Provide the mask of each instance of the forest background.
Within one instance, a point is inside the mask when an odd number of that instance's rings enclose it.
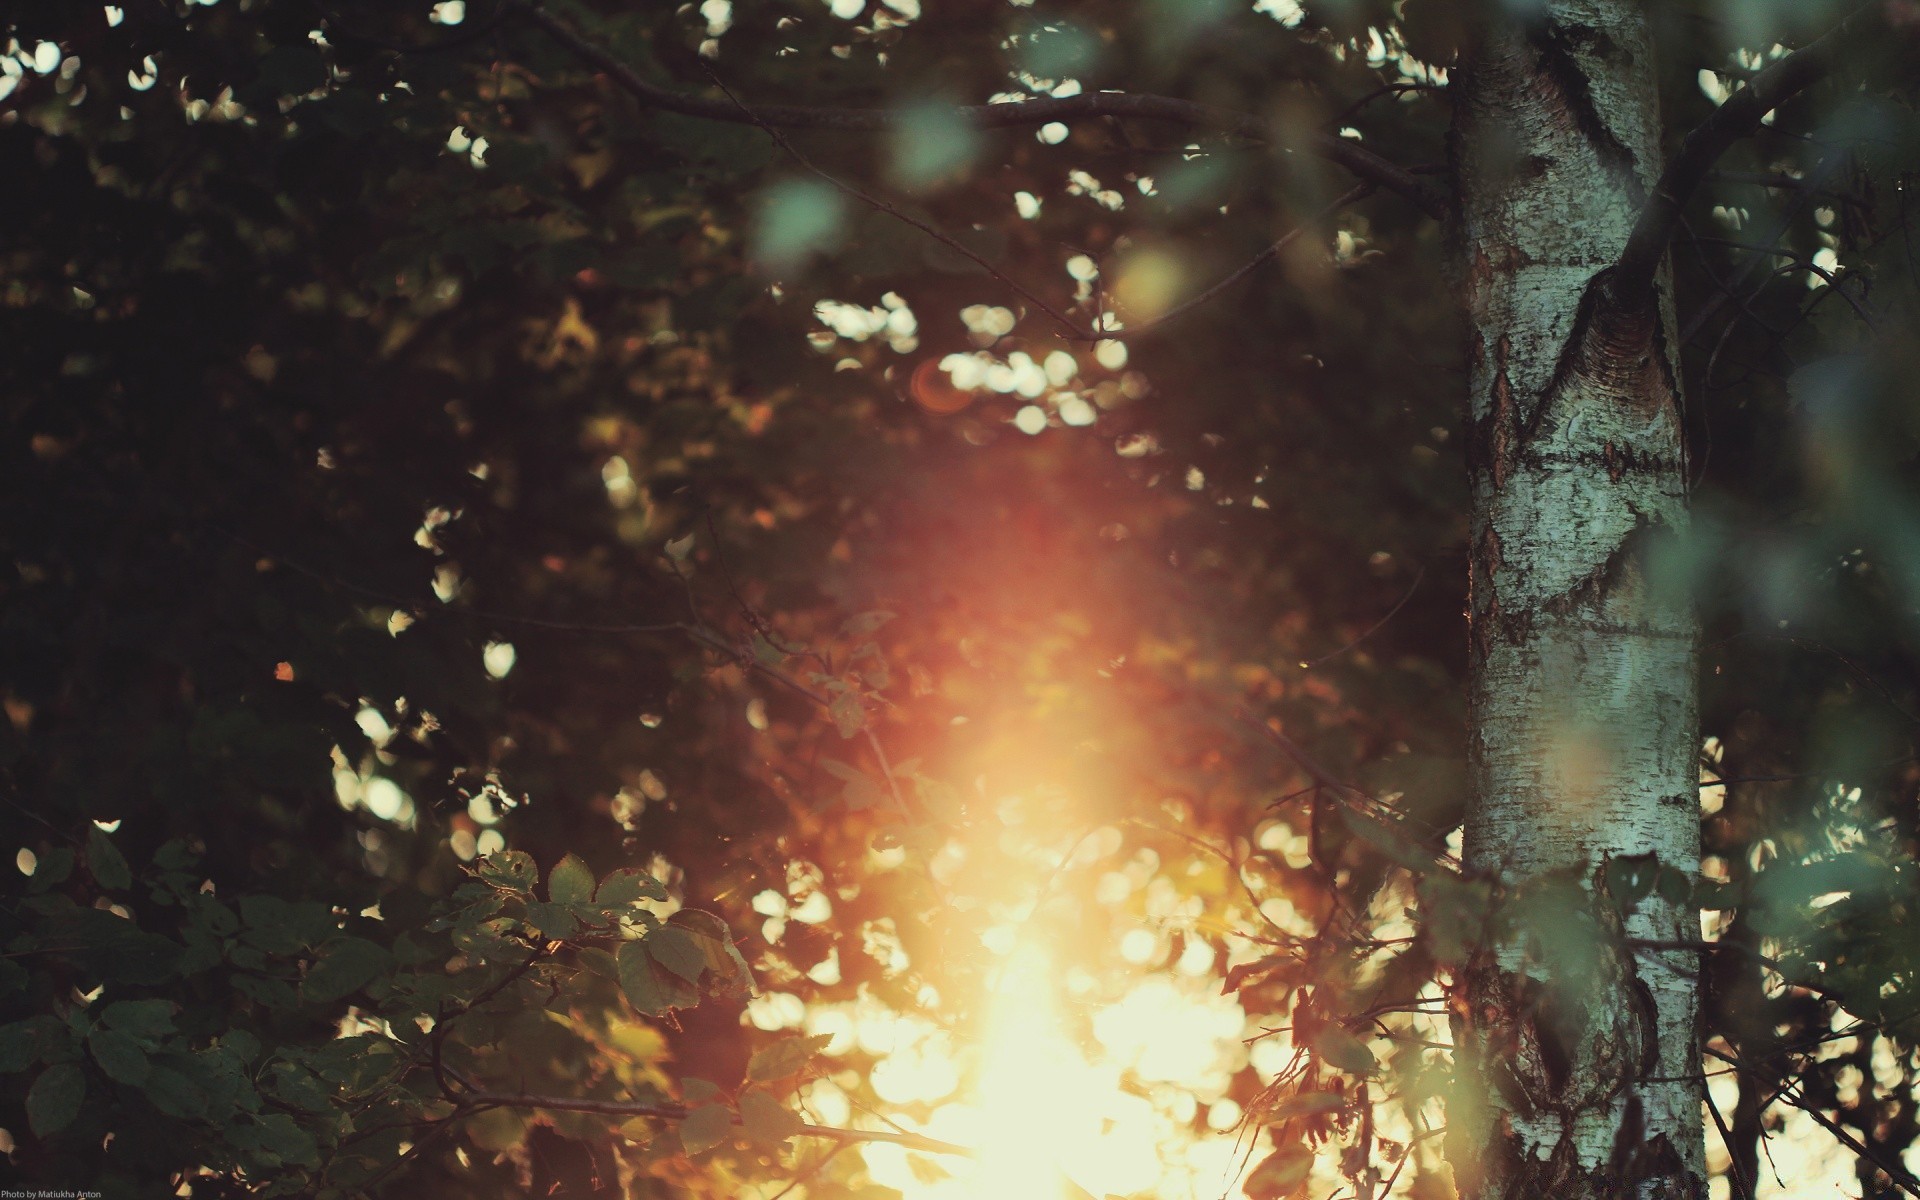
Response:
[[[1446,987],[1488,916],[1484,881],[1455,872],[1468,796],[1469,358],[1449,189],[1452,67],[1480,21],[1536,21],[1546,9],[1412,0],[1024,4],[709,0],[700,6],[132,0],[123,8],[15,2],[0,15],[0,370],[6,404],[0,811],[16,866],[0,903],[0,1135],[18,1180],[124,1195],[855,1196],[1455,1194],[1441,1146],[1456,1088]],[[1912,5],[1870,4],[1830,79],[1793,96],[1701,178],[1671,248],[1694,530],[1679,560],[1700,613],[1701,872],[1614,881],[1703,904],[1704,1047],[1713,1196],[1916,1193],[1916,537]],[[1651,6],[1670,147],[1761,71],[1844,20],[1849,5],[1735,2]],[[871,130],[788,116],[787,103],[882,111]],[[1099,113],[1103,88],[1181,100]],[[957,104],[1063,104],[985,119]]]

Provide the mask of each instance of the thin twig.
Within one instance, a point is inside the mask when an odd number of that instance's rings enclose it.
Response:
[[[1881,7],[1878,2],[1863,5],[1821,37],[1760,71],[1686,136],[1679,151],[1666,166],[1608,278],[1608,293],[1617,304],[1630,305],[1649,303],[1656,274],[1686,204],[1716,162],[1734,143],[1759,128],[1764,117],[1784,102],[1826,77],[1836,64],[1844,44],[1867,24],[1868,15]]]
[[[869,745],[878,762],[894,803],[902,815],[910,820],[912,814],[905,801],[887,755],[881,742],[869,723],[863,719],[862,730]]]
[[[1419,588],[1424,578],[1426,567],[1423,563],[1405,594],[1386,615],[1360,635],[1338,649],[1314,659],[1302,661],[1300,665],[1302,670],[1314,669],[1352,650],[1388,624],[1407,604]]]
[[[1365,181],[1350,189],[1307,220],[1297,224],[1265,249],[1238,268],[1199,293],[1143,325],[1123,330],[1098,330],[1092,333],[1077,335],[1077,340],[1090,341],[1108,340],[1125,342],[1144,337],[1203,305],[1282,253],[1299,236],[1347,206],[1373,193],[1377,185]]]
[[[768,135],[780,149],[802,167],[852,199],[910,226],[968,260],[1005,284],[1059,325],[1070,338],[1085,339],[1080,326],[1024,285],[1001,272],[982,255],[937,227],[858,187],[819,166],[797,148],[780,129],[763,118],[757,110],[750,108],[708,67],[703,65],[712,81],[749,121]]]
[[[1856,1155],[1881,1171],[1899,1189],[1920,1200],[1920,1181],[1900,1165],[1887,1159],[1860,1141],[1849,1131],[1822,1112],[1797,1091],[1798,1079],[1790,1081],[1777,1097],[1808,1115]],[[1745,1063],[1732,1055],[1707,1047],[1704,1052],[1742,1069],[1748,1069]]]
[[[626,91],[650,106],[697,118],[783,128],[882,131],[899,127],[903,113],[892,110],[754,104],[750,116],[736,99],[718,100],[682,94],[648,81],[605,48],[585,38],[564,21],[524,0],[507,0],[504,6],[523,15],[578,57],[595,66]],[[1251,115],[1171,97],[1117,92],[1092,92],[1070,97],[955,107],[951,111],[956,119],[979,129],[1000,129],[1105,117],[1152,120],[1216,129],[1267,142],[1273,134],[1267,122]],[[1443,219],[1447,205],[1440,191],[1353,140],[1320,131],[1307,140],[1312,152],[1350,171],[1355,176],[1404,196],[1429,217]]]
[[[434,54],[461,47],[483,40],[498,30],[512,14],[512,8],[504,6],[485,20],[474,22],[469,26],[429,42],[396,42],[370,34],[346,24],[335,14],[323,10],[323,19],[329,34],[344,40],[361,43],[403,55]]]
[[[1729,1170],[1734,1182],[1733,1200],[1755,1200],[1755,1189],[1747,1179],[1740,1166],[1733,1136],[1710,1093],[1703,1089],[1702,1096],[1729,1156]]]
[[[477,1092],[463,1096],[463,1108],[508,1108],[579,1112],[611,1116],[682,1120],[691,1111],[682,1104],[610,1101],[574,1097],[502,1092]],[[802,1122],[799,1135],[847,1143],[883,1143],[927,1153],[974,1158],[977,1152],[973,1148],[913,1133],[853,1129]],[[741,1118],[735,1113],[732,1124],[741,1125]]]
[[[816,1162],[805,1171],[797,1175],[769,1200],[782,1200],[791,1193],[816,1177],[839,1155],[849,1148],[851,1143],[841,1142],[830,1149]]]
[[[1740,954],[1781,976],[1788,985],[1801,988],[1844,1008],[1844,998],[1833,990],[1792,977],[1784,964],[1740,942],[1710,942],[1690,940],[1627,938],[1627,944],[1638,949],[1666,951],[1712,952],[1727,951]]]

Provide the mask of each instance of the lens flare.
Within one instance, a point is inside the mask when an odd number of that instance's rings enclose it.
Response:
[[[1098,1087],[1092,1073],[1064,1036],[1050,976],[1048,955],[1036,948],[1020,948],[1004,968],[994,996],[988,1046],[981,1075],[980,1098],[983,1119],[980,1163],[966,1191],[977,1200],[1000,1196],[1010,1200],[1065,1200],[1074,1194],[1066,1188],[1061,1161],[1068,1142],[1084,1122],[1090,1093]]]

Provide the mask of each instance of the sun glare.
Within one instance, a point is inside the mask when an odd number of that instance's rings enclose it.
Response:
[[[931,1171],[924,1161],[888,1145],[863,1148],[875,1181],[902,1190],[905,1200],[1086,1200],[1087,1197],[1217,1195],[1231,1191],[1244,1166],[1230,1127],[1236,1120],[1207,1122],[1214,1132],[1196,1132],[1195,1113],[1209,1107],[1192,1099],[1218,1078],[1239,1050],[1243,1022],[1238,1006],[1225,998],[1173,991],[1145,978],[1122,1004],[1105,1009],[1129,1028],[1115,1028],[1115,1021],[1095,1021],[1090,1046],[1079,1044],[1061,1005],[1062,972],[1052,952],[1039,945],[1021,945],[1008,955],[993,980],[986,1030],[966,1095],[935,1110],[923,1132],[978,1149],[972,1162],[941,1162]],[[1180,1064],[1144,1062],[1138,1052],[1153,1027],[1204,1031],[1212,1036],[1176,1038],[1184,1051]]]

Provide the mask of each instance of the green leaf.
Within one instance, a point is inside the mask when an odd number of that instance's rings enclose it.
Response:
[[[45,1137],[58,1133],[68,1127],[79,1113],[86,1095],[86,1085],[84,1071],[76,1064],[64,1063],[47,1068],[39,1075],[27,1094],[25,1103],[30,1127],[36,1136]]]
[[[698,984],[707,964],[706,956],[688,931],[672,926],[666,926],[648,935],[643,943],[654,960],[691,984]]]
[[[1661,868],[1655,856],[1651,854],[1611,856],[1606,861],[1602,873],[1607,892],[1622,911],[1630,911],[1655,890]]]
[[[159,999],[117,1001],[106,1006],[102,1013],[102,1019],[108,1027],[142,1039],[158,1039],[174,1031],[172,1002]]]
[[[668,925],[686,930],[704,955],[711,976],[708,981],[710,990],[744,994],[752,989],[752,976],[750,968],[733,943],[731,931],[719,917],[699,909],[681,909],[668,918]]]
[[[752,1057],[748,1065],[747,1078],[755,1082],[769,1082],[794,1075],[833,1040],[831,1034],[787,1038],[760,1049]]]
[[[691,1007],[698,1003],[699,995],[696,990],[655,962],[643,941],[628,941],[621,944],[616,955],[616,967],[622,991],[635,1009],[644,1014],[658,1016],[676,1008]]]
[[[1336,1025],[1328,1025],[1319,1030],[1311,1039],[1311,1047],[1326,1063],[1340,1070],[1356,1075],[1369,1076],[1378,1069],[1378,1061],[1366,1042]]]
[[[12,958],[0,958],[0,1002],[10,998],[17,993],[26,991],[31,979],[29,972]]]
[[[503,1153],[520,1145],[525,1139],[528,1128],[526,1114],[508,1109],[495,1109],[482,1112],[467,1121],[467,1136],[475,1146],[491,1154]]]
[[[313,1137],[300,1127],[292,1117],[283,1113],[272,1113],[258,1119],[256,1126],[260,1145],[281,1162],[311,1168],[319,1166],[318,1148]]]
[[[680,1123],[678,1130],[684,1152],[691,1157],[712,1149],[728,1139],[731,1133],[732,1115],[724,1105],[712,1104],[693,1109]]]
[[[857,691],[847,690],[838,695],[829,703],[829,713],[843,738],[850,738],[866,727],[866,714]]]
[[[392,956],[382,947],[363,938],[347,937],[335,940],[322,949],[322,956],[306,975],[301,984],[301,993],[308,1002],[327,1003],[340,999],[362,988],[389,968]]]
[[[527,921],[546,938],[558,940],[570,937],[578,930],[580,922],[571,908],[559,903],[536,902],[527,903]]]
[[[1278,1200],[1289,1195],[1309,1178],[1315,1158],[1313,1151],[1304,1145],[1281,1147],[1262,1162],[1249,1176],[1242,1187],[1246,1194],[1252,1200]]]
[[[116,1082],[138,1085],[145,1081],[151,1069],[146,1054],[137,1040],[128,1034],[120,1031],[103,1028],[94,1031],[87,1039],[88,1047],[104,1074]]]
[[[1420,899],[1422,931],[1427,938],[1433,958],[1444,964],[1463,964],[1483,937],[1491,903],[1490,886],[1483,880],[1466,881],[1447,873],[1435,872],[1419,880],[1417,892]]]
[[[759,1089],[751,1089],[741,1096],[739,1104],[740,1114],[746,1134],[753,1142],[769,1147],[781,1145],[787,1139],[800,1133],[803,1124],[797,1115],[790,1111],[769,1093]]]
[[[618,970],[616,961],[613,955],[597,947],[588,946],[578,949],[578,958],[582,966],[589,971],[604,978],[618,982]]]
[[[531,897],[538,878],[537,865],[528,853],[518,850],[507,850],[490,855],[480,861],[476,868],[479,878],[493,886]]]
[[[841,626],[842,635],[851,638],[859,638],[868,636],[895,618],[896,614],[885,611],[871,611],[858,614],[847,619]]]
[[[106,833],[96,826],[90,826],[88,834],[87,863],[90,873],[103,888],[116,891],[128,888],[132,881],[131,873],[124,857]]]
[[[626,868],[611,873],[602,880],[594,901],[605,909],[630,905],[642,899],[665,901],[669,895],[663,884],[644,871],[633,868]]]
[[[1718,881],[1699,876],[1691,882],[1691,902],[1700,908],[1708,910],[1727,910],[1739,907],[1744,899],[1744,889],[1737,885]]]
[[[181,1119],[194,1119],[207,1115],[209,1098],[201,1087],[185,1075],[169,1067],[154,1066],[144,1084],[144,1090],[149,1101],[162,1113]]]
[[[1435,868],[1434,856],[1422,847],[1397,824],[1387,822],[1349,807],[1342,806],[1336,810],[1347,827],[1353,834],[1369,844],[1390,861],[1417,874],[1431,872]]]
[[[851,812],[865,811],[880,805],[888,799],[888,793],[882,785],[858,769],[842,761],[830,758],[822,758],[819,763],[820,767],[845,783],[840,799]]]
[[[70,876],[74,862],[73,850],[65,847],[54,847],[38,857],[34,873],[28,886],[30,892],[38,894],[46,891],[64,881]]]
[[[594,898],[594,876],[584,861],[574,854],[568,854],[551,871],[548,882],[550,900],[557,904],[571,905],[588,903]]]
[[[1263,1115],[1262,1119],[1269,1124],[1277,1124],[1300,1117],[1323,1115],[1339,1111],[1347,1106],[1347,1102],[1339,1093],[1328,1091],[1316,1091],[1297,1094],[1286,1098],[1271,1106]]]
[[[64,1039],[66,1032],[60,1021],[51,1015],[41,1014],[0,1028],[0,1072],[9,1074],[25,1070],[29,1066],[48,1057],[46,1051],[55,1043],[55,1039]]]
[[[300,1006],[299,994],[294,987],[281,980],[258,976],[237,974],[231,977],[231,985],[235,991],[270,1009],[290,1009]]]
[[[269,1089],[275,1097],[284,1103],[307,1112],[318,1113],[326,1112],[330,1107],[327,1090],[317,1077],[309,1071],[289,1063],[275,1063],[269,1074]]]

